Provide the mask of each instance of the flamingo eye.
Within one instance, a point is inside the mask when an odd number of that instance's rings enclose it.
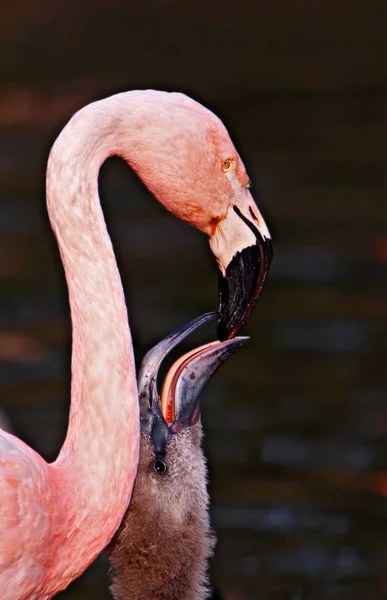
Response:
[[[222,168],[224,172],[228,172],[230,171],[234,161],[231,160],[231,159],[227,159],[222,162]]]
[[[158,459],[155,460],[154,465],[154,469],[157,474],[161,475],[165,474],[165,473],[167,469],[166,463],[162,460],[158,458]]]

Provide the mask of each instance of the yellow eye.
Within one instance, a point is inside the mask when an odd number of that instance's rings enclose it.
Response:
[[[224,172],[228,172],[231,168],[232,164],[232,160],[230,159],[225,159],[222,164],[222,168]]]

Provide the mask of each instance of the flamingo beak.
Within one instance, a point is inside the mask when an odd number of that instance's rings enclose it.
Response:
[[[248,202],[244,201],[239,207],[236,203],[229,209],[225,219],[219,223],[214,235],[210,240],[210,246],[217,259],[221,273],[219,279],[219,303],[218,336],[221,341],[234,337],[249,316],[261,294],[271,262],[272,254],[271,237],[263,218],[249,193]]]
[[[165,452],[166,444],[171,434],[179,433],[183,429],[194,424],[198,421],[200,411],[199,406],[200,394],[205,384],[224,361],[229,356],[245,344],[248,338],[239,337],[222,342],[218,341],[212,342],[189,352],[175,362],[168,372],[163,387],[161,397],[158,393],[156,381],[161,362],[176,345],[199,326],[215,318],[217,313],[209,313],[196,319],[164,339],[146,354],[141,365],[139,375],[139,386],[141,425],[141,433],[148,433],[153,443],[155,454],[161,455]]]

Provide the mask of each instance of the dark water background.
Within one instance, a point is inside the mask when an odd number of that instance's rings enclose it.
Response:
[[[219,538],[212,578],[227,600],[347,600],[387,598],[387,501],[387,366],[387,143],[387,4],[382,1],[292,1],[188,2],[147,0],[143,2],[30,1],[2,2],[0,27],[0,404],[19,435],[50,460],[56,456],[65,432],[69,399],[70,326],[64,277],[44,206],[44,170],[49,147],[71,114],[85,103],[117,91],[142,87],[185,90],[211,107],[224,118],[250,171],[258,201],[274,233],[275,258],[263,296],[245,331],[252,340],[213,380],[203,396],[203,416],[209,461],[213,522]],[[101,192],[125,287],[138,358],[163,335],[193,317],[216,306],[216,269],[203,236],[163,211],[124,164],[113,158],[101,170]],[[68,600],[109,598],[106,566],[103,557],[60,597]]]

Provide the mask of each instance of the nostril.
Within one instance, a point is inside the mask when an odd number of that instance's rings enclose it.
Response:
[[[249,211],[253,219],[257,222],[258,222],[258,218],[251,206],[249,206]]]

